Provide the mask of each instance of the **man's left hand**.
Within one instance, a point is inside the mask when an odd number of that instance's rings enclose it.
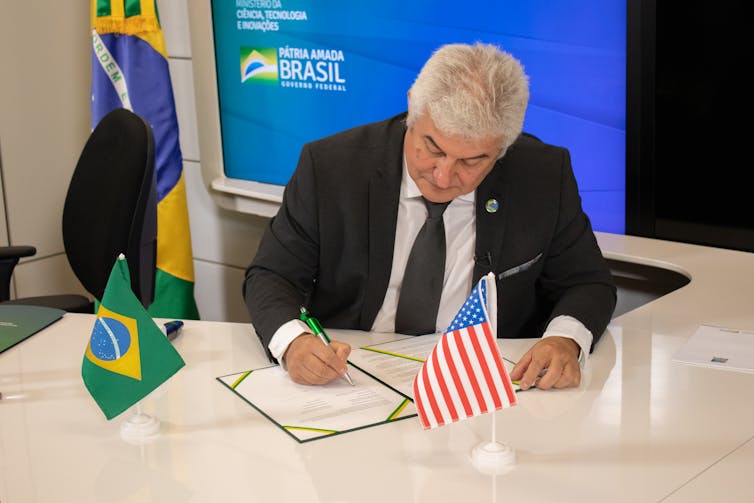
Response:
[[[578,359],[580,347],[574,340],[566,337],[553,336],[541,339],[523,356],[515,366],[510,375],[511,380],[519,381],[521,389],[526,390],[533,386],[542,389],[574,387],[580,385],[581,371]]]

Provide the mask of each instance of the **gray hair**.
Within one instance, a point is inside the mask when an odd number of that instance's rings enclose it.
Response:
[[[529,96],[528,79],[520,62],[511,55],[494,45],[478,43],[473,45],[463,44],[448,44],[437,49],[422,68],[410,90],[407,121],[408,128],[412,127],[416,119],[428,112],[438,129],[447,135],[458,135],[473,140],[497,137],[502,139],[502,155],[521,133]]]

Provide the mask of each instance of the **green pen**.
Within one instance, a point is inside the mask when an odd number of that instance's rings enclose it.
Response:
[[[317,319],[310,315],[306,308],[302,306],[300,309],[300,319],[306,323],[316,336],[318,336],[326,345],[330,346],[330,340],[319,321]],[[347,371],[343,376],[346,381],[352,386],[355,386]]]

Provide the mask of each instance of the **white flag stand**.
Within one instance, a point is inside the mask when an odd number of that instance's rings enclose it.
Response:
[[[487,441],[479,443],[472,449],[471,456],[472,463],[476,469],[483,473],[497,475],[507,473],[515,467],[516,461],[515,450],[506,444],[501,443],[496,440],[496,423],[495,418],[497,411],[493,411],[491,415],[492,425],[492,434],[491,441]]]
[[[141,407],[141,402],[138,402],[133,409],[133,415],[121,423],[120,430],[121,437],[129,443],[140,444],[148,442],[154,439],[159,435],[160,427],[160,423],[158,419],[142,412]]]

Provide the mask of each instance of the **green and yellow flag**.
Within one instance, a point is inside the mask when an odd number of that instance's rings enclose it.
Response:
[[[127,108],[143,118],[152,126],[155,143],[155,166],[158,201],[157,252],[154,300],[148,311],[153,317],[168,318],[197,319],[199,315],[194,296],[194,272],[182,155],[179,143],[179,132],[166,48],[155,0],[91,0],[92,71],[91,92],[92,129],[114,108]]]
[[[89,343],[85,351],[82,366],[82,378],[90,393],[108,419],[115,417],[142,399],[185,365],[184,361],[132,292],[128,267],[125,257],[121,255],[113,267],[99,307]]]

